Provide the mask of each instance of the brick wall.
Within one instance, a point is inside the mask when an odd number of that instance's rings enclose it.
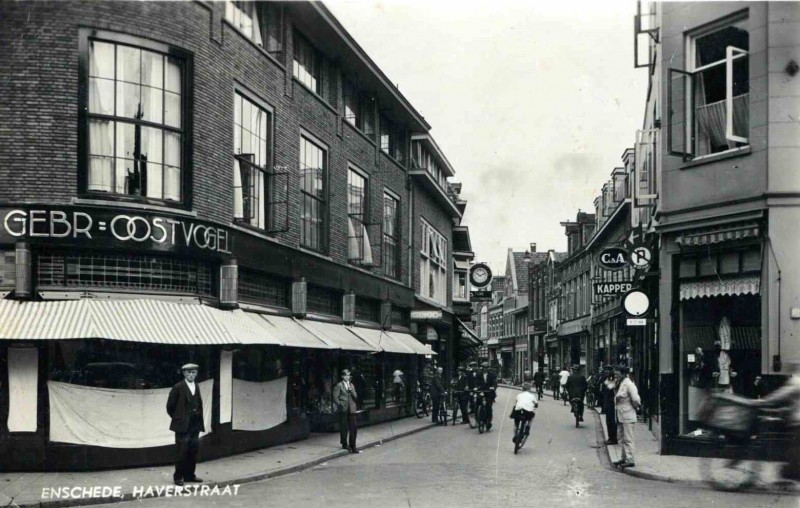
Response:
[[[420,252],[422,241],[422,233],[419,225],[422,218],[447,239],[447,250],[446,259],[452,259],[453,221],[449,214],[443,211],[431,195],[419,186],[415,186],[413,194],[414,198],[414,244],[412,250],[414,258],[413,268],[414,272],[413,286],[416,292],[420,293]],[[452,264],[447,265],[447,306],[452,307],[452,285],[453,269]]]

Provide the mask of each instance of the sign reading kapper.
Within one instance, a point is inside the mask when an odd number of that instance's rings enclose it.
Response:
[[[118,214],[102,210],[50,209],[41,208],[31,209],[17,208],[13,209],[0,209],[1,224],[0,243],[12,243],[18,240],[40,238],[44,239],[67,240],[72,244],[83,241],[142,244],[154,248],[166,250],[185,249],[231,254],[233,248],[231,235],[226,229],[204,223],[177,218],[127,212]]]

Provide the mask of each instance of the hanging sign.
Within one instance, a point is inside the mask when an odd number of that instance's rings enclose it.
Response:
[[[603,249],[598,256],[598,263],[604,268],[610,270],[618,270],[623,268],[629,264],[629,257],[628,253],[625,249],[618,247],[608,247]]]
[[[633,266],[638,270],[645,269],[651,264],[652,258],[652,253],[649,248],[642,246],[637,246],[631,250],[630,257],[630,261]]]
[[[622,301],[623,308],[631,317],[638,318],[645,315],[649,311],[650,305],[650,300],[646,293],[639,290],[632,290],[625,294]]]
[[[632,281],[619,281],[615,282],[593,283],[594,296],[608,296],[619,295],[627,292],[632,289]]]

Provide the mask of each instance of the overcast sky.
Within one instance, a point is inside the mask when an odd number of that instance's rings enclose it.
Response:
[[[496,273],[504,271],[507,249],[524,250],[534,241],[538,251],[565,250],[567,241],[559,222],[575,218],[578,209],[593,212],[593,201],[626,148],[633,145],[636,129],[641,127],[647,86],[647,69],[633,69],[633,18],[636,2],[497,0],[485,1],[413,0],[326,0],[326,4],[376,63],[433,127],[431,133],[456,170],[454,181],[463,182],[462,196],[469,201],[463,223],[469,226],[476,261],[488,261]]]

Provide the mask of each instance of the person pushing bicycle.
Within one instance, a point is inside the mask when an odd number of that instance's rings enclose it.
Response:
[[[512,440],[513,442],[517,443],[517,435],[520,425],[527,421],[532,420],[535,416],[535,408],[538,408],[538,399],[536,393],[532,390],[530,382],[524,382],[522,386],[523,391],[517,395],[514,408],[511,415],[514,420],[515,425],[515,429]],[[526,434],[529,432],[526,429]]]

